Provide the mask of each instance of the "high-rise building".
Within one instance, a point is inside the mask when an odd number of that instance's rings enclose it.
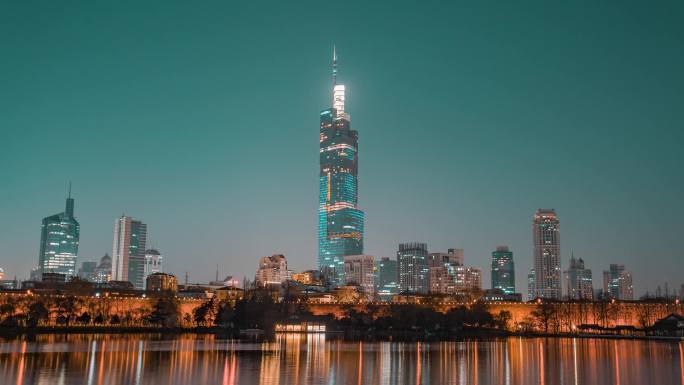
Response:
[[[83,261],[80,268],[78,272],[78,277],[83,280],[94,282],[95,280],[95,271],[97,267],[97,262],[93,261]]]
[[[156,273],[163,272],[163,256],[158,250],[154,249],[149,249],[145,251],[145,260],[143,272],[144,280],[142,281],[146,282],[147,277],[152,274]]]
[[[460,265],[464,265],[464,249],[450,248],[449,248],[447,253],[449,256],[449,261],[455,264]]]
[[[106,252],[105,255],[101,258],[99,263],[95,270],[95,275],[94,281],[98,283],[104,283],[110,281],[112,276],[112,259]]]
[[[537,297],[536,294],[536,285],[535,281],[536,275],[533,267],[528,274],[527,279],[528,288],[527,295],[527,299],[529,300],[533,300]]]
[[[569,265],[569,269],[564,272],[566,290],[568,299],[575,300],[593,300],[593,290],[592,271],[586,267],[582,258],[577,259],[576,260],[572,254]]]
[[[318,237],[319,241],[318,266],[332,286],[344,285],[344,255],[363,255],[364,212],[358,209],[358,132],[351,129],[350,116],[345,111],[345,86],[337,83],[337,56],[333,52],[333,84],[332,107],[321,112],[320,117],[320,148],[319,209]]]
[[[146,282],[145,286],[147,291],[164,292],[173,293],[177,292],[178,285],[177,278],[173,275],[160,272],[155,272],[146,277]]]
[[[345,284],[355,283],[358,284],[366,295],[373,296],[375,292],[375,272],[374,257],[370,255],[356,255],[352,256],[344,256]]]
[[[399,249],[397,253],[397,260],[399,268],[399,284],[401,292],[422,293],[427,293],[429,290],[429,269],[427,256],[428,254],[426,243],[413,242],[399,244]]]
[[[609,270],[603,272],[604,281],[603,286],[603,290],[604,296],[620,300],[633,300],[634,297],[633,292],[632,276],[631,272],[626,271],[624,265],[620,264],[609,264]]]
[[[398,271],[398,263],[397,261],[384,256],[380,261],[377,262],[377,273],[376,271],[377,278],[376,282],[377,286],[377,293],[380,300],[386,301],[391,300],[393,296],[399,294]]]
[[[111,280],[118,281],[126,281],[131,282],[136,289],[143,289],[145,285],[144,269],[147,232],[147,225],[139,221],[127,216],[122,216],[115,221],[112,263],[112,275]]]
[[[80,226],[74,215],[74,200],[71,196],[71,192],[69,187],[69,193],[66,203],[65,211],[61,213],[46,217],[42,220],[39,259],[40,274],[49,273],[57,273],[62,274],[68,279],[76,275],[76,265],[79,243]]]
[[[534,217],[533,226],[534,258],[535,282],[536,287],[535,292],[536,297],[551,299],[561,299],[562,296],[561,285],[560,242],[559,221],[555,210],[538,209]]]
[[[501,289],[506,294],[511,294],[515,293],[515,272],[514,267],[513,254],[507,246],[498,246],[492,254],[491,271],[491,289]]]
[[[273,255],[271,256],[265,256],[260,259],[259,267],[255,275],[255,279],[257,287],[263,287],[276,285],[280,285],[288,279],[287,262],[284,255]]]

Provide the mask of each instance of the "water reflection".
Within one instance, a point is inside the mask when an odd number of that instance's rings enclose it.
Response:
[[[94,335],[38,336],[33,339],[19,339],[0,342],[0,382],[11,384],[81,384],[96,385],[133,384],[142,385],[215,383],[224,385],[353,384],[472,384],[476,385],[499,384],[513,385],[534,384],[610,384],[623,385],[648,383],[684,385],[684,343],[644,341],[587,339],[532,339],[514,338],[483,341],[443,342],[433,343],[348,342],[326,340],[325,335],[290,335],[278,335],[275,341],[263,343],[247,343],[202,336],[184,335],[171,338],[149,335]]]

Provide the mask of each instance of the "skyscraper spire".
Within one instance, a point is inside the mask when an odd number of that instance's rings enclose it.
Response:
[[[333,57],[332,70],[333,84],[333,88],[334,88],[336,84],[337,70],[337,62],[336,47],[337,46],[333,45]]]

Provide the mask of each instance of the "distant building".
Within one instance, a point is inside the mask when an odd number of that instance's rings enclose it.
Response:
[[[5,275],[4,271],[1,267],[0,269],[0,280],[3,280],[4,279],[4,275]]]
[[[66,207],[64,212],[46,217],[42,220],[39,259],[40,275],[48,272],[62,274],[69,278],[76,275],[76,262],[78,253],[80,230],[80,226],[74,215],[74,200],[69,193],[69,195],[66,201]]]
[[[292,274],[291,279],[304,285],[322,285],[324,280],[323,274],[318,270],[309,270],[301,272]]]
[[[374,257],[370,255],[355,255],[351,256],[344,256],[345,284],[355,283],[359,285],[367,296],[373,296],[375,292],[375,288]]]
[[[536,285],[535,281],[536,275],[534,269],[535,268],[532,268],[529,273],[527,277],[528,290],[527,291],[527,299],[530,300],[534,300],[536,297]]]
[[[449,262],[459,265],[464,265],[464,249],[453,248],[449,248],[447,253],[449,257]]]
[[[389,301],[395,295],[399,294],[398,271],[398,262],[387,257],[383,257],[376,264],[376,274],[377,278],[376,283],[376,291],[380,300]]]
[[[507,246],[498,246],[492,254],[491,271],[491,289],[501,289],[506,294],[511,294],[515,293],[515,272],[514,267],[513,254]]]
[[[478,268],[473,267],[457,266],[457,287],[456,285],[458,291],[477,291],[482,289],[482,270]]]
[[[429,290],[429,271],[427,258],[428,252],[426,243],[412,242],[414,243],[405,243],[399,244],[399,249],[397,253],[397,258],[399,269],[399,283],[401,292],[422,293],[427,293]]]
[[[286,261],[285,256],[281,255],[264,256],[260,260],[259,267],[255,275],[255,279],[257,286],[262,287],[273,285],[280,285],[285,282],[288,278],[287,262]]]
[[[128,281],[132,283],[136,289],[143,289],[145,285],[144,280],[145,256],[147,232],[147,225],[139,221],[127,216],[122,216],[115,221],[112,261],[112,280],[121,281]]]
[[[107,282],[111,280],[112,268],[112,260],[110,256],[106,253],[101,259],[95,270],[94,278],[94,282],[99,283],[103,283]]]
[[[163,272],[163,256],[158,250],[154,249],[149,249],[145,251],[145,260],[143,272],[145,279],[150,275],[156,273]]]
[[[575,300],[593,300],[593,290],[592,271],[586,267],[582,258],[576,259],[575,260],[574,255],[570,258],[569,269],[564,272],[565,282],[568,299]]]
[[[508,294],[500,289],[496,288],[494,289],[485,290],[483,298],[485,301],[494,302],[498,301],[509,302],[522,302],[522,294],[518,293],[514,293]]]
[[[604,296],[620,300],[634,300],[633,290],[632,275],[630,272],[626,271],[624,265],[618,264],[610,264],[609,270],[603,272],[604,281],[603,286],[603,290]]]
[[[174,275],[160,272],[155,272],[146,277],[146,291],[167,292],[174,293],[178,291],[178,284],[177,279]]]
[[[97,262],[93,261],[83,261],[81,264],[81,268],[79,269],[78,276],[80,279],[92,282],[95,282],[95,273],[97,266]]]
[[[533,224],[534,264],[536,291],[536,297],[551,299],[561,299],[562,295],[561,284],[560,243],[559,221],[555,210],[539,209],[535,214]]]

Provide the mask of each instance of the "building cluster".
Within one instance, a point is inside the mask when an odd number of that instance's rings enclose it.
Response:
[[[378,258],[364,253],[364,212],[358,207],[358,132],[351,127],[351,117],[345,109],[345,85],[337,83],[337,55],[333,51],[331,107],[320,112],[319,151],[318,255],[316,269],[299,272],[289,271],[285,255],[264,256],[260,259],[253,283],[243,279],[243,287],[279,287],[295,285],[306,292],[324,293],[349,287],[367,298],[389,300],[401,293],[421,295],[429,294],[451,296],[478,293],[491,300],[522,300],[522,295],[517,293],[514,256],[507,246],[499,246],[491,253],[491,286],[483,292],[482,269],[464,264],[464,249],[451,248],[444,252],[429,252],[426,242],[399,243],[395,258],[385,257]],[[30,286],[42,282],[66,282],[76,277],[96,284],[131,287],[136,290],[175,290],[179,286],[175,277],[164,273],[162,255],[158,250],[147,247],[148,225],[125,214],[115,220],[111,255],[105,254],[98,262],[85,260],[77,270],[80,226],[74,214],[74,202],[70,188],[64,211],[42,219],[38,265],[31,273]],[[631,274],[622,264],[610,264],[609,269],[603,272],[603,288],[595,291],[591,269],[586,268],[584,259],[571,256],[567,270],[561,271],[560,221],[555,209],[537,209],[532,221],[533,267],[527,277],[527,299],[580,300],[607,299],[630,300],[634,297]],[[216,280],[207,287],[238,287],[238,281],[229,276],[220,282],[217,271]],[[0,287],[17,287],[17,281],[4,280],[4,272],[0,268]],[[186,275],[185,289],[189,288]]]

